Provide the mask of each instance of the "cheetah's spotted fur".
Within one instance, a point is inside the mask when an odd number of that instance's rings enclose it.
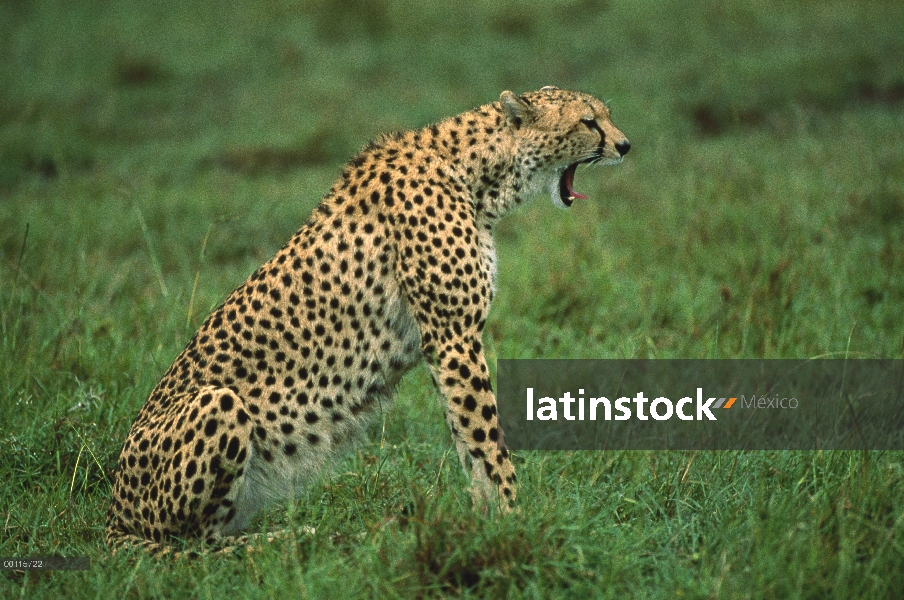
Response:
[[[135,420],[121,451],[105,530],[110,546],[135,545],[162,549],[173,536],[216,542],[241,531],[258,511],[271,502],[294,497],[337,451],[359,436],[376,405],[389,399],[401,376],[424,357],[446,402],[446,416],[463,466],[470,472],[477,501],[499,500],[506,509],[515,501],[515,473],[502,437],[481,338],[493,294],[496,262],[491,229],[501,216],[533,192],[548,189],[556,205],[567,206],[580,196],[571,187],[577,164],[591,162],[617,163],[630,147],[623,134],[611,124],[607,106],[590,95],[549,87],[519,96],[504,91],[499,100],[421,130],[387,136],[364,149],[350,163],[306,223],[272,259],[257,270],[211,314],[159,382]]]

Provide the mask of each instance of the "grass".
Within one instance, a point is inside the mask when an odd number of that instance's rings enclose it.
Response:
[[[901,452],[525,452],[516,457],[522,482],[518,515],[494,520],[475,516],[429,378],[420,368],[402,382],[397,403],[366,443],[294,505],[275,507],[255,528],[311,524],[317,534],[277,542],[248,555],[173,562],[107,552],[101,540],[111,470],[130,422],[154,384],[208,312],[294,232],[354,151],[380,132],[418,126],[492,100],[504,89],[522,91],[550,84],[586,90],[611,101],[615,123],[630,137],[634,149],[619,168],[580,170],[575,186],[592,198],[565,212],[541,199],[506,219],[499,228],[499,291],[486,335],[491,363],[500,358],[904,356],[904,74],[901,2],[522,2],[346,2],[272,0],[234,3],[6,2],[0,10],[0,556],[90,556],[93,567],[85,572],[0,572],[3,597],[442,597],[895,597],[904,587],[904,475]]]

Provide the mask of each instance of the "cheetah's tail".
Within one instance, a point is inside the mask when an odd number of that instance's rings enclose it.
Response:
[[[174,559],[187,558],[195,559],[208,554],[229,555],[241,550],[250,551],[255,550],[255,543],[261,541],[271,543],[276,540],[286,538],[291,534],[292,530],[281,530],[273,532],[243,534],[221,538],[194,549],[176,550],[172,545],[149,540],[133,534],[110,532],[107,537],[106,542],[114,556],[119,550],[140,549],[155,558],[169,557]],[[314,535],[315,528],[305,526],[300,532],[306,535]]]
[[[113,555],[117,554],[119,551],[139,548],[144,551],[149,555],[154,557],[175,556],[183,553],[176,553],[171,545],[148,540],[137,535],[119,532],[108,532],[106,539],[106,545],[110,548]]]

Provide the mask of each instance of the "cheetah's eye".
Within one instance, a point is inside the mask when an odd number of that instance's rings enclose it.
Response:
[[[598,126],[594,118],[585,118],[580,121],[584,125],[589,129],[595,131]]]

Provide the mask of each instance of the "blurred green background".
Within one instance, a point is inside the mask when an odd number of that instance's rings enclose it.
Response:
[[[550,84],[587,91],[610,101],[615,120],[635,145],[630,159],[616,169],[580,171],[577,186],[593,199],[569,212],[552,211],[544,200],[517,214],[500,228],[501,290],[494,333],[509,355],[810,356],[851,349],[886,356],[904,352],[901,327],[904,164],[900,139],[904,101],[904,8],[897,2],[439,2],[373,2],[5,2],[0,10],[0,249],[7,274],[34,278],[42,291],[89,307],[95,300],[83,288],[102,287],[100,311],[107,313],[110,301],[172,290],[177,297],[200,294],[188,321],[190,326],[294,231],[352,153],[381,132],[420,126],[495,99],[504,88],[522,92]],[[524,331],[512,330],[508,320],[521,317]]]
[[[544,197],[509,216],[498,228],[499,283],[486,339],[491,362],[497,357],[903,357],[904,340],[904,3],[894,0],[781,2],[776,0],[694,1],[362,1],[155,2],[2,0],[0,9],[0,455],[8,462],[0,471],[0,517],[14,515],[0,532],[0,556],[64,548],[101,557],[102,516],[110,489],[105,477],[138,406],[208,312],[291,236],[357,149],[382,132],[418,127],[497,99],[501,90],[526,91],[549,85],[583,90],[610,102],[614,122],[632,141],[632,151],[617,168],[580,168],[575,186],[591,198],[561,212]],[[585,506],[579,513],[527,521],[528,537],[498,524],[498,540],[520,539],[538,554],[510,559],[534,566],[514,574],[518,591],[548,589],[531,579],[573,547],[625,575],[613,589],[631,594],[655,584],[663,593],[801,596],[804,583],[824,592],[885,595],[888,572],[900,565],[902,479],[899,455],[881,455],[867,470],[844,460],[789,453],[759,458],[749,489],[704,475],[687,477],[695,457],[627,453],[612,459],[569,457],[572,481],[588,482],[561,497],[553,457],[529,457],[520,467],[535,514],[558,503]],[[437,501],[460,520],[419,533],[469,537],[473,532],[466,501],[451,491],[465,485],[444,460],[449,440],[424,371],[405,380],[387,439],[418,445],[424,464],[454,479]],[[401,566],[433,555],[420,546],[387,568],[382,538],[371,528],[405,504],[406,485],[423,474],[381,444],[376,450],[385,471],[359,455],[348,468],[366,478],[390,472],[402,482],[363,505],[335,500],[337,514],[355,513],[371,534],[373,573],[408,577]],[[672,507],[686,501],[695,533],[672,536],[675,515],[612,499],[643,494]],[[620,544],[590,542],[578,522],[595,511],[624,528]],[[875,473],[851,505],[867,507],[847,521],[833,511],[851,489],[853,473]],[[789,560],[801,578],[779,584],[764,575],[752,589],[742,561],[774,574]],[[797,473],[813,487],[798,497],[764,483],[775,472]],[[786,507],[769,530],[740,519],[754,506]],[[665,488],[654,486],[663,460],[685,475]],[[814,516],[813,497],[828,511],[813,529],[793,529]],[[806,558],[787,555],[789,530],[799,548],[822,549]],[[305,565],[348,565],[345,551]],[[752,528],[765,540],[756,551],[743,545]],[[118,577],[117,563],[108,563],[94,578]],[[512,575],[508,557],[484,566]],[[161,595],[180,593],[179,584],[158,582]],[[696,462],[716,468],[724,459],[713,453]],[[563,581],[601,581],[565,570]],[[358,531],[349,520],[323,529]],[[448,581],[429,568],[425,584]]]

